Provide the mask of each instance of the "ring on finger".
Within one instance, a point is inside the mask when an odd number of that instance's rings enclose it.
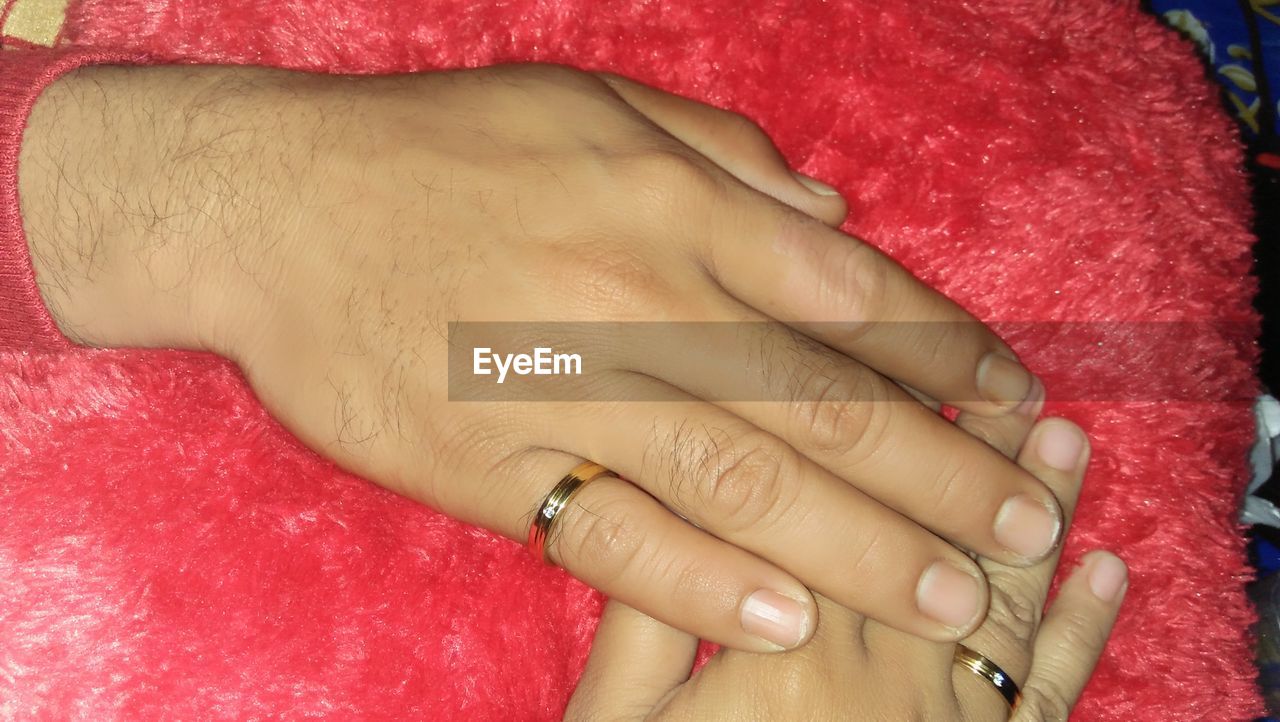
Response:
[[[545,563],[550,563],[545,554],[545,544],[559,514],[572,498],[585,484],[612,473],[602,465],[589,461],[580,464],[563,477],[551,490],[543,500],[536,513],[530,526],[527,545],[534,556]]]
[[[989,682],[1001,695],[1009,705],[1011,714],[1016,709],[1021,697],[1019,687],[1005,671],[987,657],[961,644],[957,644],[954,654],[954,662],[971,671]]]

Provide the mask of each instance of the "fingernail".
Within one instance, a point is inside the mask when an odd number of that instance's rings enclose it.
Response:
[[[1013,406],[1027,399],[1033,389],[1033,376],[1018,362],[996,352],[991,352],[986,355],[979,364],[977,374],[977,384],[980,395],[989,402],[1002,405]]]
[[[1043,384],[1038,377],[1032,376],[1032,389],[1020,405],[1015,409],[1016,413],[1033,418],[1038,417],[1043,408],[1043,403],[1045,399],[1045,389]]]
[[[788,597],[770,590],[758,590],[744,600],[741,610],[741,625],[746,632],[785,649],[795,648],[807,634],[809,621],[803,605]]]
[[[839,195],[838,190],[833,187],[806,175],[796,172],[792,172],[793,176],[810,191],[821,196],[835,196]]]
[[[998,542],[1011,551],[1029,560],[1038,560],[1047,555],[1057,543],[1060,525],[1059,517],[1042,503],[1027,495],[1017,495],[1006,500],[997,515],[994,526],[994,536]]]
[[[978,614],[981,594],[978,582],[974,577],[958,569],[947,562],[939,561],[932,564],[920,578],[917,589],[917,606],[922,613],[953,629],[966,629]]]
[[[1111,603],[1119,596],[1127,581],[1127,567],[1121,559],[1112,554],[1103,552],[1098,554],[1092,565],[1088,578],[1090,588],[1095,597],[1104,602]]]
[[[1068,472],[1076,469],[1085,446],[1085,440],[1082,433],[1073,426],[1063,423],[1053,423],[1046,426],[1040,435],[1037,444],[1037,451],[1042,461],[1049,466],[1060,471]]]

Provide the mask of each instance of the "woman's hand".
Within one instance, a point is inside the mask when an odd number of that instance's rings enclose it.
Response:
[[[952,661],[956,645],[924,641],[865,619],[819,596],[820,622],[814,639],[803,648],[780,656],[721,651],[690,679],[689,675],[698,640],[614,601],[607,607],[586,669],[564,719],[572,721],[687,720],[781,721],[790,720],[1002,720],[1009,717],[1008,706],[991,683]],[[983,560],[992,593],[992,606],[985,623],[963,644],[992,660],[1021,685],[1022,700],[1013,719],[1029,722],[1065,719],[1084,687],[1102,651],[1127,588],[1125,564],[1108,552],[1096,551],[1086,555],[1061,588],[1043,620],[1040,615],[1056,564],[1056,556],[1030,568],[1017,569]],[[1062,419],[1049,419],[1037,425],[1018,457],[1019,463],[1053,488],[1068,511],[1074,506],[1087,460],[1087,443],[1079,429]],[[1016,417],[1000,420],[961,420],[1006,450],[1022,446]]]
[[[817,607],[807,587],[905,632],[950,641],[974,629],[988,606],[985,580],[972,560],[938,536],[1010,565],[1031,564],[1054,549],[1062,525],[1053,495],[1034,477],[946,422],[903,390],[954,403],[973,415],[997,417],[1043,391],[995,335],[869,246],[829,228],[845,214],[842,200],[791,174],[763,134],[740,118],[616,78],[545,66],[512,66],[381,78],[332,77],[244,68],[96,68],[58,82],[42,96],[31,117],[19,174],[26,226],[42,289],[63,331],[87,345],[207,348],[235,359],[266,406],[288,429],[344,467],[466,521],[523,541],[535,509],[560,476],[587,458],[619,474],[587,485],[559,518],[547,554],[574,575],[658,619],[731,647],[767,652],[798,646],[811,636]],[[525,341],[581,355],[590,374],[519,385],[541,403],[447,364],[465,331],[496,347]],[[506,322],[507,333],[484,338],[488,322]]]

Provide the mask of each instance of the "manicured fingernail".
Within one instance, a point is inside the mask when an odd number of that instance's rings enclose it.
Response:
[[[1032,376],[1032,388],[1025,399],[1018,406],[1015,410],[1018,414],[1033,418],[1037,417],[1043,408],[1043,403],[1045,399],[1045,389],[1043,384],[1039,378]]]
[[[807,634],[809,623],[808,616],[803,606],[798,602],[786,596],[770,590],[758,590],[744,600],[741,610],[741,625],[746,632],[785,649],[790,649],[798,645]]]
[[[1037,444],[1037,452],[1043,462],[1054,469],[1066,472],[1075,471],[1085,447],[1085,440],[1082,433],[1073,426],[1063,423],[1052,423],[1047,425],[1039,436]]]
[[[993,531],[997,541],[1011,551],[1029,560],[1039,560],[1048,554],[1057,543],[1060,526],[1060,521],[1057,515],[1043,504],[1030,496],[1020,495],[1006,499],[996,517]]]
[[[1122,591],[1127,581],[1127,567],[1121,559],[1112,554],[1103,552],[1097,555],[1093,562],[1088,578],[1089,585],[1092,592],[1099,600],[1109,603],[1113,602]]]
[[[917,606],[922,613],[953,629],[966,629],[978,614],[981,594],[978,582],[973,576],[958,569],[947,562],[939,561],[932,564],[920,578],[917,589]]]
[[[979,364],[977,372],[977,384],[980,395],[989,402],[1007,406],[1017,405],[1028,397],[1033,389],[1033,376],[1018,362],[996,352],[991,352],[986,355]]]
[[[839,195],[838,190],[813,178],[797,172],[793,172],[793,176],[810,191],[821,196],[835,196]]]

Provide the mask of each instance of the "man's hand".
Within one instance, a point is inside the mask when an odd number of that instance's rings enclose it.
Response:
[[[243,68],[101,68],[83,71],[50,87],[33,112],[21,159],[20,190],[39,281],[62,330],[83,344],[205,348],[235,359],[268,409],[305,442],[356,473],[470,522],[521,540],[540,501],[563,474],[586,457],[619,474],[586,485],[559,517],[547,554],[576,576],[659,620],[731,647],[768,652],[804,644],[816,626],[813,590],[897,628],[936,640],[956,640],[981,622],[987,603],[986,581],[974,561],[939,536],[997,561],[1020,566],[1045,558],[1057,544],[1062,519],[1052,493],[1031,475],[955,427],[903,390],[956,404],[967,414],[993,416],[1036,401],[1043,390],[994,334],[871,247],[832,229],[845,212],[841,199],[790,173],[763,134],[740,118],[619,79],[548,66],[512,66],[383,78],[332,77]],[[448,329],[454,322],[486,322],[667,322],[666,343],[623,330],[607,342],[567,336],[591,360],[591,379],[559,379],[560,401],[451,401]],[[725,334],[681,332],[709,321],[738,330]]]

